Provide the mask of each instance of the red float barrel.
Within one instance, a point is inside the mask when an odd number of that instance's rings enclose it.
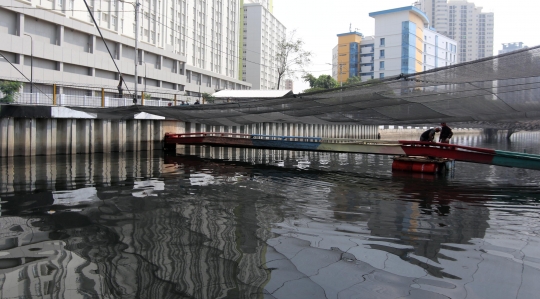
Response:
[[[432,159],[421,157],[395,157],[392,166],[393,171],[419,172],[424,173],[435,173],[444,171],[446,169],[445,160]]]

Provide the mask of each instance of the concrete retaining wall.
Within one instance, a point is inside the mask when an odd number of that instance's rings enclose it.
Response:
[[[381,139],[388,140],[415,140],[415,141],[419,140],[421,134],[428,129],[403,129],[379,129],[379,133],[381,134]],[[480,129],[462,129],[452,128],[454,135],[467,134],[478,134],[483,131]],[[437,134],[435,139],[439,140],[438,139],[439,134]]]
[[[378,126],[354,125],[319,125],[297,124],[264,123],[241,126],[210,126],[202,124],[187,123],[174,120],[159,120],[135,119],[118,121],[101,119],[38,118],[0,117],[0,157],[69,154],[87,154],[96,153],[150,151],[162,149],[162,139],[166,132],[176,133],[193,132],[223,132],[270,135],[339,138],[375,139],[378,132]]]

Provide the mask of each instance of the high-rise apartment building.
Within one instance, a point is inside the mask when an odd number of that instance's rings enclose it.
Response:
[[[410,74],[450,65],[456,63],[457,42],[435,31],[430,25],[429,18],[420,10],[412,6],[398,8],[370,13],[369,15],[375,19],[375,36],[365,37],[360,32],[351,32],[338,35],[338,45],[334,48],[332,57],[333,65],[332,75],[339,82],[345,82],[349,77],[360,76],[363,81],[376,78],[382,78],[404,74]]]
[[[285,88],[286,90],[290,90],[292,91],[294,87],[294,81],[291,79],[286,79],[285,82]]]
[[[420,0],[414,4],[415,6],[425,12],[432,21],[432,26],[440,33],[452,38],[458,42],[458,61],[463,62],[475,60],[493,55],[494,27],[494,14],[482,12],[482,7],[476,7],[474,3],[463,0]]]
[[[88,4],[114,58],[113,62],[82,1],[48,1],[32,0],[21,2],[13,0],[0,0],[0,39],[10,42],[0,43],[0,51],[26,75],[30,74],[30,56],[33,54],[33,73],[35,82],[103,86],[117,86],[120,74],[115,67],[115,62],[128,86],[132,91],[135,81],[135,32],[138,31],[138,81],[140,91],[144,84],[149,91],[196,95],[200,92],[213,92],[220,89],[249,89],[250,85],[240,79],[240,56],[241,0],[200,1],[196,0],[140,0],[139,22],[136,28],[133,2],[126,2],[115,0],[87,0]],[[1,79],[16,79],[26,81],[14,68],[0,59]]]
[[[271,1],[266,1],[260,0],[261,3],[244,3],[243,7],[242,54],[242,80],[251,83],[253,89],[282,89],[286,87],[283,77],[278,88],[278,79],[276,57],[279,42],[285,39],[286,35],[286,27],[276,19],[268,8],[271,8]]]

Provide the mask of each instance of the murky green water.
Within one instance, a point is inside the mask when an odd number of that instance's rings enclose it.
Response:
[[[164,156],[161,152],[114,155],[90,155],[0,159],[0,298],[538,298],[540,291],[540,171],[496,167],[457,162],[455,171],[445,176],[391,173],[391,157],[380,156],[199,147],[189,147],[179,156]],[[454,143],[540,154],[540,134],[527,133],[514,135],[510,144],[501,138],[490,139],[480,136],[455,136]]]

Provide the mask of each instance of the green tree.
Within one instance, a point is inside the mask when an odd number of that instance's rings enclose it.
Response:
[[[147,93],[143,93],[144,99],[146,100],[150,100],[151,98],[151,94]]]
[[[17,98],[18,97],[18,93],[17,93],[23,85],[23,83],[18,81],[0,81],[0,91],[4,97],[0,98],[0,102],[5,103],[10,103],[14,102]]]
[[[214,103],[215,101],[215,97],[208,93],[202,93],[203,103],[205,102],[210,103]]]
[[[277,66],[278,80],[276,89],[279,89],[282,78],[286,75],[291,78],[296,78],[296,72],[304,72],[304,67],[310,64],[312,53],[303,49],[304,43],[301,39],[294,38],[295,30],[289,34],[290,38],[279,41],[277,45],[276,57],[275,57]]]
[[[328,75],[320,75],[317,79],[314,84],[314,87],[322,88],[326,89],[330,89],[338,87],[339,85],[335,79],[332,76]]]
[[[311,88],[313,88],[315,85],[315,81],[318,79],[312,75],[313,74],[307,73],[306,74],[302,76],[302,80],[303,78],[304,82],[308,82]]]
[[[316,78],[311,74],[307,73],[309,74],[305,74],[302,78],[303,78],[305,82],[309,82],[311,88],[304,90],[304,94],[305,93],[320,91],[335,88],[339,86],[337,82],[334,78],[329,75],[321,75],[317,78]]]
[[[346,83],[345,81],[344,85],[353,85],[359,83],[363,82],[362,81],[360,76],[355,76],[347,78]]]

